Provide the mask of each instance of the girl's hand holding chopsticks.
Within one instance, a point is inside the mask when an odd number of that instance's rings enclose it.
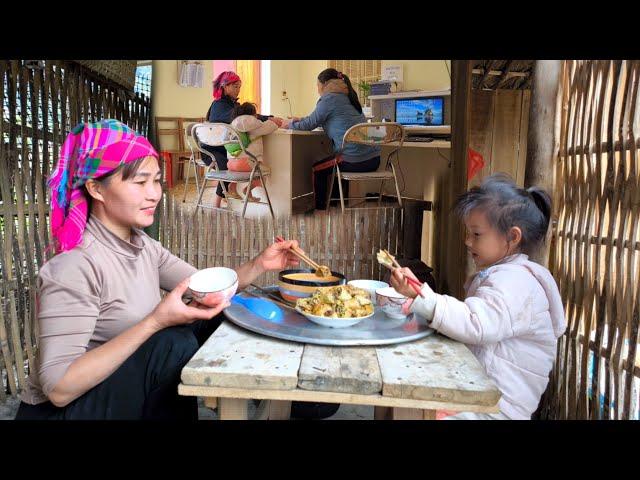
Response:
[[[390,283],[394,289],[403,295],[410,298],[414,298],[419,295],[420,290],[427,285],[420,282],[409,268],[403,267],[401,268],[393,268],[390,279]]]
[[[377,259],[380,264],[393,271],[398,270],[402,270],[402,268],[393,255],[385,249],[380,249],[377,254]],[[423,294],[421,293],[422,285],[409,269],[405,269],[410,273],[410,276],[402,277],[404,283],[408,283],[415,294],[408,295],[405,294],[396,288],[397,291],[410,298],[414,298],[418,295],[425,299]],[[397,274],[401,276],[403,274]]]

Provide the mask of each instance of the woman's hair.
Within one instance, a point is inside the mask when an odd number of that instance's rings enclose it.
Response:
[[[223,87],[241,80],[239,76],[235,72],[231,71],[224,71],[215,78],[213,82],[213,95],[215,100],[219,99],[224,96],[224,92]]]
[[[143,157],[134,161],[122,164],[115,169],[102,176],[95,179],[94,180],[106,186],[117,173],[122,172],[122,180],[125,181],[135,176],[143,163],[148,157]],[[89,194],[84,184],[83,186],[84,193],[89,205],[87,212],[88,216],[91,212],[91,210],[93,199]]]
[[[521,188],[516,185],[512,178],[505,174],[495,174],[484,179],[480,186],[475,186],[459,197],[455,207],[456,214],[461,218],[466,218],[474,209],[481,209],[485,214],[490,224],[505,236],[513,226],[519,227],[522,233],[520,248],[524,253],[533,253],[544,241],[549,226],[551,211],[551,199],[547,192],[538,187]]]
[[[122,174],[122,180],[125,181],[135,176],[143,163],[149,157],[143,157],[138,159],[131,162],[122,164],[118,167],[110,172],[100,177],[95,179],[95,180],[100,182],[104,184],[109,182],[110,178],[121,172]]]
[[[243,115],[257,115],[257,108],[256,104],[249,102],[244,102],[246,103],[239,104],[235,106],[232,112],[231,118],[232,120],[237,117]]]
[[[348,97],[352,106],[359,112],[357,113],[362,113],[362,107],[359,101],[357,94],[353,88],[349,78],[347,75],[332,68],[329,68],[322,71],[317,77],[320,82],[324,84],[330,80],[337,79],[343,80],[347,86],[348,90]]]

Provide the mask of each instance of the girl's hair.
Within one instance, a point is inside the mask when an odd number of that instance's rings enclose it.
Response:
[[[231,118],[232,120],[237,117],[243,115],[257,115],[257,108],[256,104],[249,102],[244,102],[246,103],[239,104],[235,106],[232,112]]]
[[[525,253],[532,253],[541,246],[544,241],[549,226],[551,211],[551,199],[547,192],[538,187],[532,187],[525,189],[518,187],[510,176],[504,174],[496,174],[485,178],[480,186],[474,187],[459,197],[455,207],[456,214],[461,218],[465,218],[474,210],[479,208],[485,213],[490,224],[505,236],[513,226],[519,227],[522,233],[520,248]]]
[[[347,86],[348,90],[348,97],[352,106],[359,112],[357,113],[362,113],[362,107],[359,101],[357,94],[353,88],[349,78],[347,75],[332,68],[329,68],[322,71],[317,77],[320,82],[324,84],[328,81],[334,79],[339,79],[344,81]]]

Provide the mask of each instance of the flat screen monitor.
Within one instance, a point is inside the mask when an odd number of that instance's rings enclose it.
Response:
[[[444,97],[427,97],[421,98],[397,99],[395,105],[395,121],[403,125],[408,126],[412,125],[417,126],[427,126],[431,125],[440,126],[444,124]]]

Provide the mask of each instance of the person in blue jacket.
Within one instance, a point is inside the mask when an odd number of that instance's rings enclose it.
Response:
[[[332,68],[321,71],[317,78],[317,86],[320,97],[314,111],[306,117],[300,119],[295,117],[283,123],[282,128],[310,131],[318,127],[322,127],[327,136],[333,141],[333,154],[329,157],[314,163],[313,170],[315,206],[319,210],[327,209],[328,181],[335,164],[338,163],[341,171],[350,172],[369,172],[376,171],[380,164],[380,147],[360,144],[349,143],[341,150],[343,137],[346,131],[354,125],[366,122],[360,102],[348,76]],[[343,182],[344,195],[348,198],[348,182]],[[337,199],[338,188],[336,179],[333,191]]]

